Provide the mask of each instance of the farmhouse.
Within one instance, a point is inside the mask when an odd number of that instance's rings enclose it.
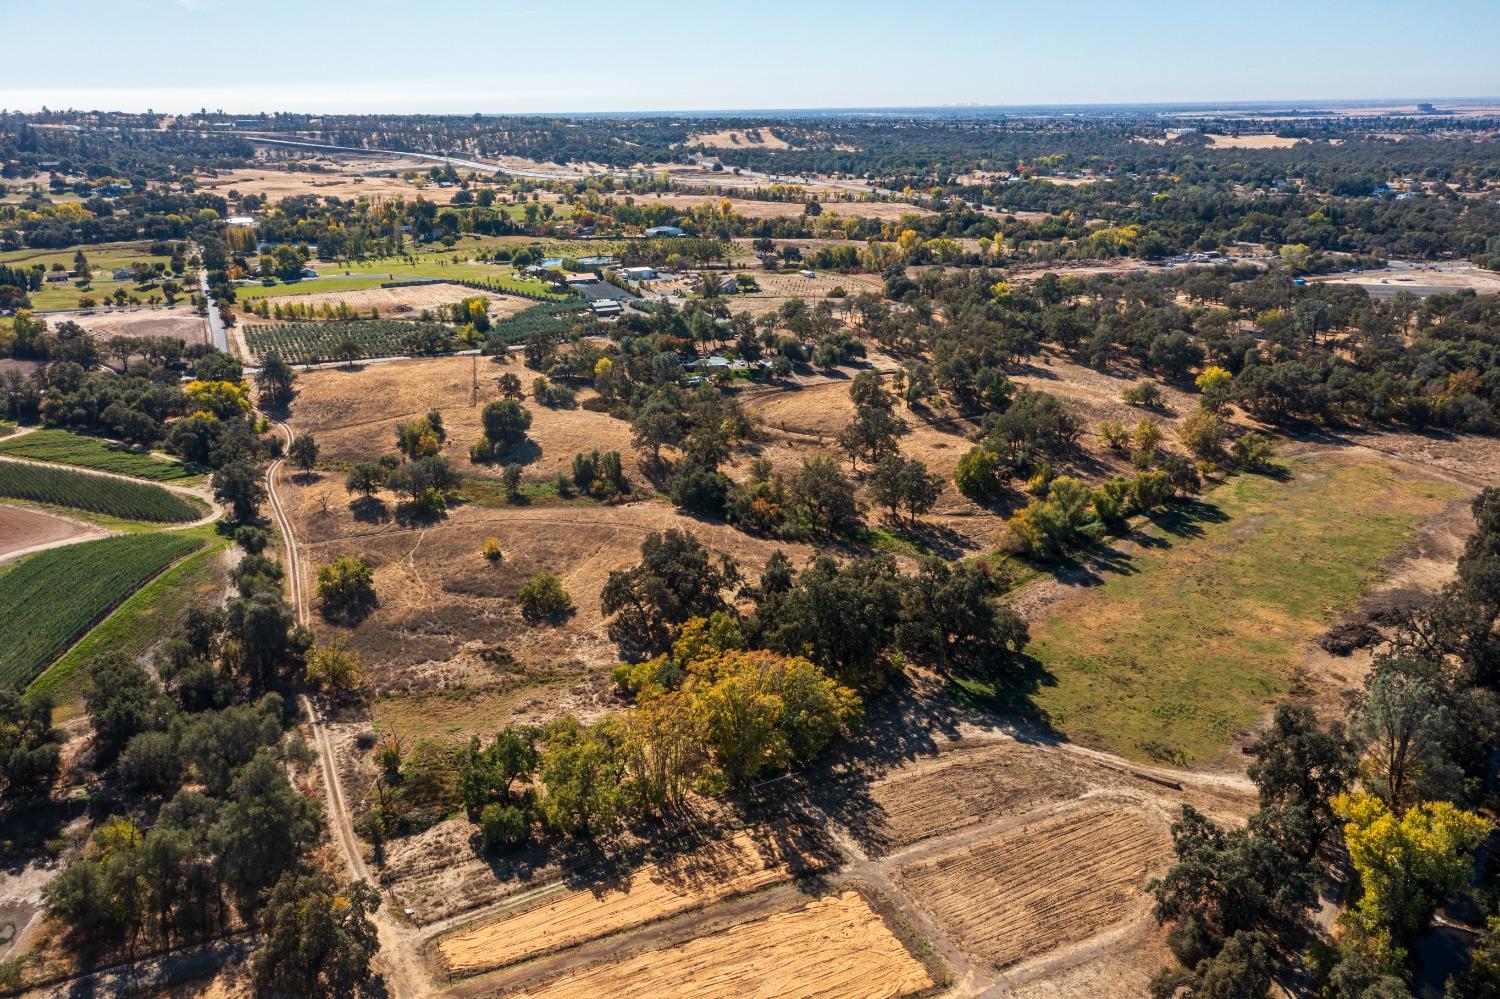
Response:
[[[672,238],[685,236],[684,230],[676,227],[662,225],[644,229],[644,235],[649,238]]]
[[[116,281],[123,281],[132,280],[135,272],[132,267],[115,268],[112,273],[112,279]]]

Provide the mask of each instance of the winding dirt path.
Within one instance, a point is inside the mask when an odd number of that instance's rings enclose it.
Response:
[[[323,718],[309,697],[303,695],[301,699],[311,726],[323,781],[325,805],[330,832],[353,877],[378,886],[366,866],[339,778],[336,754]],[[380,943],[377,964],[381,969],[388,995],[397,999],[416,999],[431,993],[431,986],[415,957],[415,948],[412,944],[413,931],[399,922],[388,901],[373,917]],[[308,618],[307,598],[294,530],[277,490],[278,476],[286,462],[284,457],[271,462],[266,477],[269,508],[285,548],[285,574],[295,620],[305,626]],[[272,419],[289,449],[294,439],[293,432],[284,422]]]

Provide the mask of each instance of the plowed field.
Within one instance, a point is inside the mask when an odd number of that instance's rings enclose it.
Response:
[[[856,806],[843,820],[871,852],[881,854],[936,836],[948,834],[1001,814],[1017,814],[1044,804],[1076,797],[1088,788],[1078,775],[1078,763],[1072,763],[1072,773],[1064,763],[1029,747],[1005,743],[956,751],[922,765],[899,769],[870,788],[867,805]]]
[[[858,893],[850,891],[809,903],[800,909],[780,913],[660,951],[645,953],[619,963],[591,968],[518,994],[533,999],[595,999],[606,996],[649,996],[655,999],[792,999],[880,999],[909,995],[935,984],[922,964],[915,960]]]
[[[818,865],[819,859],[796,850],[796,842],[782,837],[746,832],[697,852],[639,869],[616,886],[593,886],[569,892],[523,912],[464,931],[441,941],[437,949],[449,973],[458,976],[471,975],[619,932],[788,880],[795,870]]]
[[[1142,812],[1094,809],[1063,816],[902,868],[898,879],[957,939],[964,948],[998,968],[1090,936],[1127,918],[1145,906],[1144,885],[1162,867],[1171,852],[1167,823]]]

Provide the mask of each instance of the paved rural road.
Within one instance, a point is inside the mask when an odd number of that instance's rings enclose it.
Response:
[[[266,137],[259,133],[235,133],[251,142],[352,153],[373,156],[403,156],[478,170],[534,179],[578,180],[583,174],[562,168],[555,170],[538,170],[518,169],[491,163],[439,154],[392,149],[379,149],[343,146],[331,144]]]
[[[212,345],[218,350],[226,353],[230,352],[227,331],[218,307],[210,294],[207,273],[206,269],[200,269],[199,274],[200,289],[205,301]]]
[[[365,864],[338,774],[336,755],[324,719],[305,694],[301,699],[310,721],[323,778],[325,805],[330,831],[353,877],[378,886]],[[383,973],[387,994],[395,999],[412,999],[431,993],[426,977],[417,963],[409,939],[413,935],[410,928],[400,923],[387,903],[373,916],[380,943],[378,961]],[[286,462],[283,457],[271,463],[266,476],[269,504],[273,518],[286,550],[286,577],[295,620],[305,626],[308,617],[302,570],[293,528],[277,490],[277,478]],[[289,450],[295,435],[285,423],[268,417],[282,435]]]

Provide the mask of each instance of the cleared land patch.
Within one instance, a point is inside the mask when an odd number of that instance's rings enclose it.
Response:
[[[499,476],[499,464],[473,464],[467,449],[483,434],[481,416],[484,405],[501,398],[497,378],[508,371],[529,385],[538,373],[513,361],[505,365],[486,357],[459,356],[426,358],[358,368],[326,368],[301,374],[291,424],[297,433],[314,432],[327,462],[371,461],[395,449],[395,423],[419,418],[432,409],[442,410],[448,440],[443,453],[464,475]],[[621,451],[627,476],[642,486],[628,423],[584,408],[550,408],[536,404],[528,392],[522,401],[534,419],[528,435],[538,446],[521,457],[528,481],[550,480],[558,471],[570,470],[574,453],[596,449]]]
[[[0,443],[0,453],[29,459],[110,472],[156,481],[172,481],[194,477],[196,473],[179,461],[162,457],[120,444],[56,429],[41,429]]]
[[[454,976],[472,975],[613,934],[790,880],[794,872],[819,865],[821,858],[806,851],[811,839],[766,831],[747,831],[696,852],[640,868],[615,886],[594,886],[572,891],[517,914],[460,932],[441,941],[437,949],[446,970]]]
[[[492,316],[507,316],[523,310],[534,303],[526,299],[504,296],[449,283],[366,288],[340,292],[318,290],[318,281],[306,283],[309,293],[297,296],[297,304],[312,307],[343,304],[366,313],[373,307],[383,316],[417,318],[407,314],[454,304],[469,298],[480,297],[490,301],[489,311]],[[248,313],[240,318],[247,324],[273,322]],[[243,291],[245,298],[255,298],[253,285]]]
[[[1171,843],[1166,821],[1138,811],[1091,809],[1060,817],[901,868],[897,879],[957,937],[963,947],[998,968],[1092,935],[1127,918],[1144,905],[1143,885],[1170,859]]]
[[[1291,459],[1286,482],[1268,476],[1238,475],[1200,500],[1156,517],[1155,539],[1124,555],[1125,571],[1109,571],[1101,584],[1051,606],[1048,621],[1033,623],[1030,652],[1044,679],[1031,701],[1050,723],[1078,742],[1177,764],[1198,762],[1222,750],[1234,733],[1253,723],[1272,701],[1286,692],[1302,651],[1335,618],[1352,607],[1378,579],[1382,563],[1396,554],[1417,526],[1466,494],[1463,487],[1423,477],[1383,461],[1328,454]]]
[[[953,751],[935,759],[896,770],[872,787],[841,815],[844,824],[873,852],[881,855],[901,847],[978,824],[1000,814],[1024,812],[1032,808],[1077,797],[1089,788],[1078,772],[1079,766],[1019,744],[1003,743]]]
[[[751,128],[742,130],[726,129],[708,133],[696,133],[690,136],[684,144],[690,146],[699,146],[730,149],[741,148],[788,149],[788,143],[774,134],[769,128]]]
[[[193,311],[190,305],[183,304],[174,307],[118,310],[113,309],[96,312],[49,316],[49,321],[54,323],[65,320],[73,321],[102,340],[109,340],[118,337],[169,337],[180,340],[189,345],[209,343],[209,329],[207,320]]]
[[[681,999],[734,996],[738,999],[869,999],[906,996],[935,985],[926,968],[909,953],[867,902],[855,891],[846,892],[657,952],[649,952],[614,964],[591,968],[516,994],[537,999],[594,999],[601,996],[634,995]]]
[[[203,545],[203,538],[189,534],[157,533],[115,537],[39,552],[0,576],[0,621],[8,622],[6,642],[0,643],[0,684],[22,688],[139,587],[173,562]]]
[[[90,533],[88,528],[76,522],[41,511],[0,505],[0,561],[15,553],[46,545],[58,545]]]
[[[1301,140],[1291,137],[1284,137],[1268,133],[1261,134],[1247,134],[1235,136],[1212,134],[1207,135],[1212,148],[1269,149],[1291,148]]]
[[[157,486],[142,482],[133,482],[30,462],[0,461],[0,496],[16,499],[67,507],[118,518],[160,523],[193,521],[202,516],[203,510],[187,499]]]

